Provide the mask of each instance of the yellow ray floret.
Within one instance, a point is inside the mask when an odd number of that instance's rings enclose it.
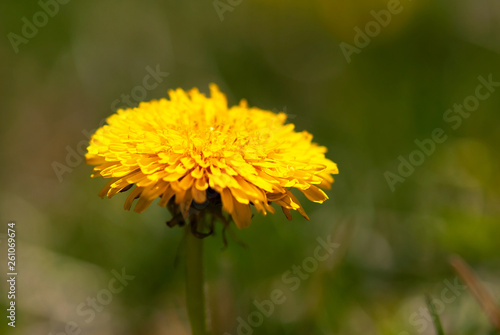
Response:
[[[242,100],[239,105],[228,108],[226,97],[213,83],[210,87],[211,96],[207,97],[196,89],[186,92],[180,89],[169,91],[170,98],[141,103],[137,108],[121,109],[107,119],[107,124],[97,130],[91,139],[86,158],[88,164],[95,165],[93,177],[111,178],[99,195],[110,197],[135,184],[125,203],[125,208],[130,209],[134,200],[139,199],[134,208],[138,212],[144,211],[155,199],[160,198],[159,205],[164,207],[172,200],[182,208],[189,209],[193,202],[202,204],[206,201],[209,188],[220,195],[223,209],[230,214],[239,228],[249,226],[251,218],[251,205],[264,214],[274,211],[272,203],[281,206],[285,214],[290,218],[290,210],[297,210],[307,218],[302,206],[289,190],[293,188],[299,189],[311,201],[321,203],[328,198],[321,188],[329,188],[333,181],[332,174],[338,174],[337,165],[325,157],[326,148],[312,142],[312,135],[307,132],[295,132],[293,124],[285,124],[286,114],[273,112],[247,106],[246,101]]]

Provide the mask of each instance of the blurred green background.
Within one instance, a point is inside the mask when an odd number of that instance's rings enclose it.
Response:
[[[2,315],[1,334],[68,334],[190,334],[184,302],[183,230],[167,228],[168,211],[153,204],[144,214],[123,211],[124,193],[106,201],[96,195],[106,182],[90,179],[91,167],[85,165],[82,154],[89,136],[116,107],[166,96],[168,89],[197,87],[206,93],[210,82],[217,83],[233,105],[243,98],[261,108],[286,111],[297,129],[313,132],[315,141],[329,148],[328,157],[339,164],[340,173],[323,206],[302,201],[312,221],[306,222],[297,212],[289,223],[283,215],[255,216],[249,228],[228,233],[228,247],[223,250],[222,231],[206,240],[207,289],[214,334],[435,334],[425,306],[424,294],[435,298],[446,334],[494,334],[493,326],[467,289],[448,290],[443,300],[443,291],[458,279],[447,261],[450,255],[459,254],[471,265],[497,302],[500,298],[500,180],[496,175],[500,161],[500,90],[491,93],[456,130],[443,117],[447,110],[475,93],[479,76],[500,82],[500,6],[496,0],[402,1],[388,23],[377,31],[372,11],[379,13],[394,1],[359,0],[267,1],[249,0],[137,2],[89,0],[46,6],[36,1],[0,3],[1,108],[1,245],[2,276],[5,280],[7,221],[17,221],[17,324],[13,330]],[[414,141],[430,138],[435,128],[442,128],[448,138],[415,171],[392,191],[384,173],[397,173],[400,155],[407,158],[417,147]],[[314,255],[318,239],[330,237],[341,245],[293,290],[282,276]],[[275,289],[283,290],[286,300],[249,330],[240,324],[258,310],[253,301],[265,301]],[[372,29],[369,43],[346,58],[340,43],[355,45],[356,26],[364,32],[367,24]],[[135,276],[121,292],[105,296],[114,270]],[[99,305],[93,317],[78,312],[78,306],[99,295],[107,304]],[[155,87],[145,90],[143,80],[152,68],[165,72]],[[1,309],[7,308],[6,281],[2,279]],[[24,26],[23,17],[40,25],[36,32]],[[44,6],[53,16],[38,14]]]

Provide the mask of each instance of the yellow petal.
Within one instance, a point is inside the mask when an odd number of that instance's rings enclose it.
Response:
[[[195,185],[196,188],[201,191],[205,191],[208,187],[209,186],[207,182],[206,177],[202,177],[202,178],[196,180]]]
[[[132,204],[136,197],[139,197],[142,191],[142,188],[138,187],[136,187],[129,195],[126,200],[124,206],[124,207],[126,210],[130,210]]]
[[[111,185],[115,183],[116,181],[120,179],[121,178],[112,178],[101,190],[98,195],[102,198],[103,198],[107,195],[109,190],[110,190]]]
[[[324,201],[328,199],[328,197],[322,190],[317,187],[313,185],[312,185],[306,190],[301,190],[307,198],[311,201],[319,203],[323,203]]]
[[[150,206],[154,199],[150,199],[145,197],[140,197],[139,200],[134,208],[134,211],[138,213],[141,213]]]
[[[231,196],[231,191],[227,188],[226,188],[222,190],[221,197],[223,207],[228,213],[232,213],[233,211],[233,203],[235,200],[234,201],[232,194]]]
[[[297,198],[289,191],[287,193],[291,200],[299,206],[298,210],[301,215],[308,220],[310,220],[308,216]]]
[[[284,213],[288,220],[292,220],[292,216],[290,210],[288,208],[282,207],[281,206],[283,213]]]
[[[190,188],[191,188],[192,184],[193,186],[194,178],[190,175],[192,174],[187,174],[180,180],[179,185],[182,189],[186,190]]]
[[[196,203],[201,204],[205,202],[206,200],[206,191],[202,191],[193,186],[191,189],[191,191],[193,198],[196,202]]]
[[[159,206],[164,207],[167,205],[170,200],[175,194],[174,190],[169,186],[162,195],[161,200],[160,198]]]
[[[251,222],[251,218],[252,214],[251,212],[250,205],[239,203],[241,202],[235,201],[233,203],[233,207],[234,207],[233,211],[231,214],[234,221],[237,227],[241,229],[249,226]]]
[[[204,169],[198,166],[191,172],[192,177],[196,179],[200,179],[204,174],[205,173]]]

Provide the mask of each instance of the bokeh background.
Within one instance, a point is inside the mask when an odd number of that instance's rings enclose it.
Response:
[[[496,0],[400,1],[401,11],[348,60],[340,47],[341,43],[355,44],[356,27],[362,30],[375,17],[369,12],[387,9],[388,0],[237,1],[219,0],[217,11],[213,1],[68,1],[49,8],[54,17],[37,16],[38,30],[14,48],[11,33],[23,36],[23,26],[44,7],[39,2],[5,1],[0,4],[1,60],[1,201],[0,256],[2,272],[0,308],[6,310],[6,232],[9,219],[17,222],[17,321],[15,329],[8,327],[3,311],[0,334],[60,334],[190,334],[184,302],[183,230],[166,226],[168,211],[153,204],[143,215],[122,210],[125,193],[104,201],[96,195],[106,182],[89,178],[92,169],[82,160],[89,134],[118,107],[166,96],[168,89],[197,87],[206,93],[210,82],[217,83],[233,105],[244,97],[252,105],[287,113],[297,129],[313,132],[315,141],[329,148],[328,157],[337,162],[341,171],[323,206],[302,201],[310,217],[309,223],[295,212],[291,223],[282,215],[256,216],[248,229],[227,232],[228,246],[224,248],[221,231],[206,240],[207,289],[215,334],[435,334],[423,297],[433,297],[446,334],[495,334],[493,326],[468,289],[464,288],[449,264],[449,257],[456,253],[466,260],[496,301],[500,301],[500,180],[497,175],[500,161],[500,86],[455,130],[442,117],[447,110],[475,93],[479,75],[500,82],[500,5]],[[391,190],[384,174],[388,171],[397,173],[400,155],[407,157],[417,148],[414,141],[429,138],[436,128],[443,128],[448,138],[406,179]],[[329,237],[341,246],[293,289],[281,277],[313,255],[319,239]],[[136,277],[105,306],[99,305],[94,317],[76,312],[79,306],[106,290],[115,270]],[[287,300],[249,331],[238,326],[257,310],[253,302],[267,300],[274,289],[282,289]],[[143,80],[153,68],[163,72],[154,88],[145,90]]]

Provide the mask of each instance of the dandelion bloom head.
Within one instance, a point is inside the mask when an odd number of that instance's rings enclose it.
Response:
[[[187,92],[180,89],[169,92],[170,99],[163,99],[140,103],[136,108],[121,109],[107,119],[107,124],[97,130],[91,139],[86,158],[88,164],[95,165],[93,177],[101,177],[111,179],[100,193],[101,197],[110,197],[135,185],[125,202],[125,208],[130,209],[135,199],[139,199],[133,208],[137,212],[142,212],[158,197],[160,206],[175,206],[186,218],[191,208],[202,208],[216,198],[219,206],[230,215],[239,228],[249,226],[252,217],[251,206],[263,214],[274,213],[273,203],[280,205],[287,218],[291,218],[290,210],[297,210],[307,219],[306,213],[290,189],[298,189],[311,201],[321,203],[329,198],[321,189],[329,188],[333,182],[332,175],[338,173],[337,165],[325,157],[326,148],[312,142],[312,135],[306,131],[296,132],[293,124],[286,123],[286,113],[276,113],[249,106],[244,99],[239,105],[228,107],[226,97],[214,83],[210,87],[211,96],[207,97],[195,88]]]

